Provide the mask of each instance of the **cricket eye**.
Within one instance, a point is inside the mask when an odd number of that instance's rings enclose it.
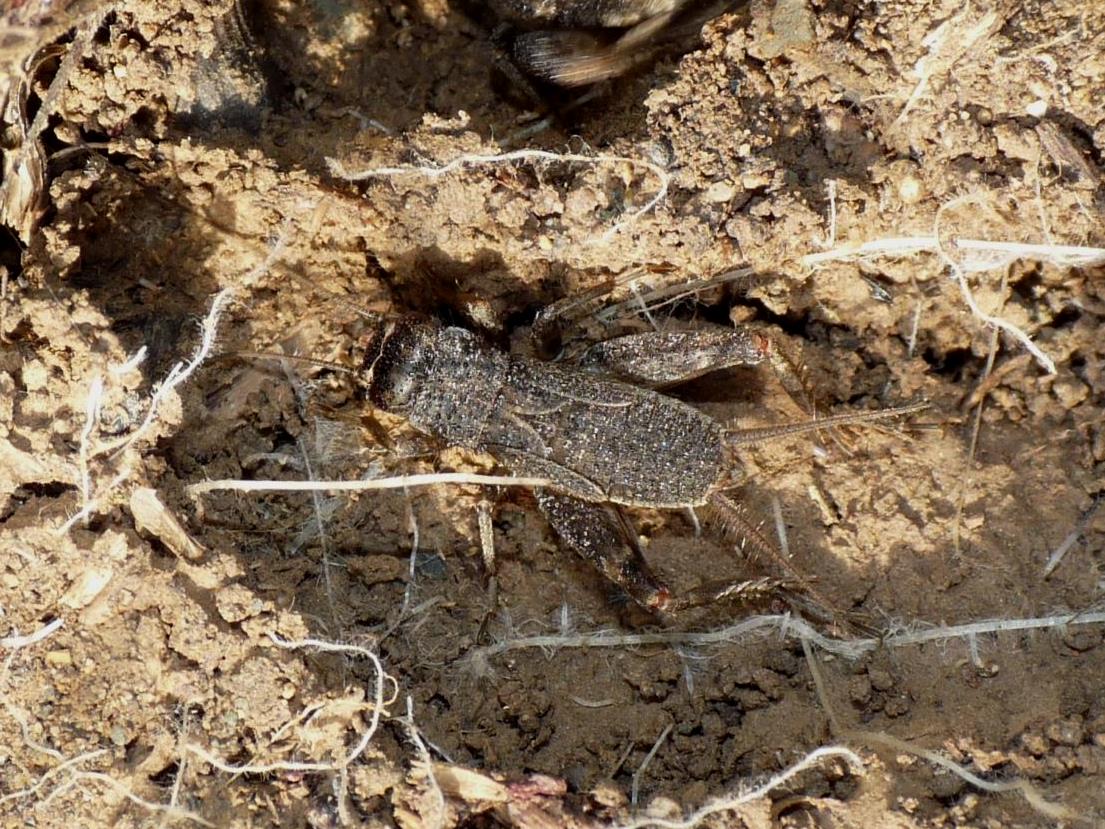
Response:
[[[408,403],[413,395],[415,388],[415,380],[414,373],[407,367],[396,366],[388,375],[383,393],[391,407],[401,407]]]

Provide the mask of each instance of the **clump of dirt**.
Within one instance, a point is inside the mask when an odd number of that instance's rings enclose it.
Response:
[[[681,817],[741,785],[778,775],[820,746],[848,746],[733,808],[746,825],[1076,825],[1105,820],[1102,585],[1105,473],[1105,241],[1101,168],[1105,145],[1105,10],[1081,3],[764,0],[718,12],[694,40],[535,126],[537,103],[501,84],[492,32],[448,0],[252,4],[125,2],[21,5],[3,13],[4,176],[0,188],[0,612],[0,815],[33,825],[620,825],[634,816]],[[742,446],[740,500],[833,605],[866,620],[872,632],[790,624],[769,614],[742,633],[743,610],[719,604],[660,621],[624,601],[557,541],[525,489],[446,486],[356,493],[187,493],[188,485],[217,479],[322,480],[437,471],[504,473],[492,458],[437,445],[399,419],[366,409],[349,374],[248,353],[283,353],[354,366],[366,322],[356,311],[436,314],[521,351],[540,307],[616,281],[611,303],[685,284],[690,295],[648,311],[655,323],[758,325],[803,366],[820,404],[841,412],[926,398],[930,409],[896,425]],[[771,562],[745,562],[704,515],[702,536],[685,514],[642,510],[631,517],[650,562],[678,593],[709,581],[773,572]],[[723,422],[753,427],[800,416],[770,372],[741,369],[710,375],[675,393]],[[480,512],[490,516],[497,568],[492,586],[481,549]]]

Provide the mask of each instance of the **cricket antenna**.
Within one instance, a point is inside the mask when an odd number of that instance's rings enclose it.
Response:
[[[226,352],[221,356],[225,358],[238,357],[249,357],[292,361],[322,367],[349,374],[356,374],[355,370],[347,366],[334,362],[315,358],[272,352],[241,350]]]
[[[815,418],[802,422],[755,428],[746,428],[727,430],[726,441],[730,446],[736,446],[760,443],[767,440],[818,431],[822,429],[861,423],[904,415],[925,409],[929,406],[929,402],[923,400],[914,403],[872,411],[851,412],[825,417]]]
[[[383,320],[383,315],[372,311],[351,301],[345,296],[323,287],[312,281],[302,274],[296,271],[288,269],[284,269],[280,272],[289,276],[310,291],[321,293],[350,309],[371,323],[377,323]]]

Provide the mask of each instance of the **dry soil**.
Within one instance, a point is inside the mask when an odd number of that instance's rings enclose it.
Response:
[[[573,107],[579,92],[535,98],[501,71],[489,31],[447,0],[30,3],[3,11],[1,97],[6,99],[0,274],[0,791],[2,827],[211,825],[233,827],[617,825],[647,815],[672,819],[780,772],[820,746],[849,746],[864,765],[831,756],[705,826],[1091,826],[1105,821],[1105,646],[1102,621],[1105,467],[1105,227],[1105,4],[1075,0],[762,0],[717,14],[680,46]],[[492,458],[445,447],[361,403],[348,373],[242,353],[281,351],[354,366],[366,322],[355,310],[430,313],[479,328],[500,346],[525,351],[537,309],[625,276],[612,301],[688,284],[688,296],[650,311],[657,324],[759,325],[803,365],[823,411],[847,412],[927,398],[929,410],[881,427],[808,435],[741,448],[739,498],[824,598],[876,632],[812,622],[834,640],[984,621],[1056,618],[1041,628],[886,645],[847,657],[775,627],[739,637],[696,635],[738,624],[749,610],[717,605],[661,621],[628,604],[558,543],[526,489],[440,486],[357,493],[187,493],[204,479],[325,480],[438,471],[506,473]],[[700,536],[686,514],[639,510],[630,516],[651,563],[676,589],[778,568],[745,562],[705,513]],[[677,394],[725,422],[760,427],[801,417],[771,372],[740,368],[698,380]],[[498,606],[481,553],[479,511],[491,517]],[[202,322],[223,290],[215,337],[192,371]],[[307,638],[363,649],[347,654],[278,646]],[[990,792],[932,762],[937,755],[1004,789]],[[605,637],[584,648],[574,636],[601,629]],[[617,637],[661,632],[643,645]],[[603,333],[589,317],[578,336]]]

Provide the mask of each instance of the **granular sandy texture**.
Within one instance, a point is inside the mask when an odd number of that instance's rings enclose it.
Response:
[[[523,91],[498,82],[490,34],[446,0],[217,3],[29,4],[5,10],[1,94],[7,97],[0,274],[0,728],[0,826],[608,826],[645,814],[673,818],[781,771],[822,745],[850,746],[864,767],[831,757],[708,826],[1092,826],[1105,820],[1105,646],[1100,619],[1105,558],[1105,372],[1102,160],[1105,150],[1105,8],[1096,3],[761,0],[712,18],[698,38],[536,130]],[[349,374],[235,352],[281,352],[352,365],[366,325],[354,310],[434,313],[479,327],[500,346],[529,349],[528,324],[543,305],[636,272],[639,294],[746,268],[749,275],[652,312],[697,324],[757,324],[804,364],[822,408],[838,413],[928,398],[931,408],[900,423],[766,442],[738,452],[746,481],[734,494],[771,535],[782,524],[795,568],[816,580],[816,593],[882,631],[1097,612],[1065,626],[878,648],[848,659],[773,630],[726,643],[692,636],[740,622],[745,610],[713,605],[663,622],[628,604],[558,543],[525,489],[459,486],[344,494],[185,493],[203,479],[333,479],[437,471],[504,473],[493,458],[448,448],[361,404]],[[684,513],[632,512],[647,557],[676,590],[773,569],[744,562],[704,513],[701,537]],[[696,380],[678,394],[725,423],[766,426],[801,416],[770,372],[739,368]],[[490,509],[497,562],[497,611],[480,552],[479,509]],[[606,631],[600,647],[524,647],[523,638]],[[933,752],[987,781],[1027,785],[988,793],[916,752]],[[201,323],[223,290],[216,336],[195,366]],[[279,645],[311,638],[362,648],[345,655]],[[579,160],[487,160],[506,150],[572,154]],[[629,646],[609,637],[658,631],[670,641]]]

